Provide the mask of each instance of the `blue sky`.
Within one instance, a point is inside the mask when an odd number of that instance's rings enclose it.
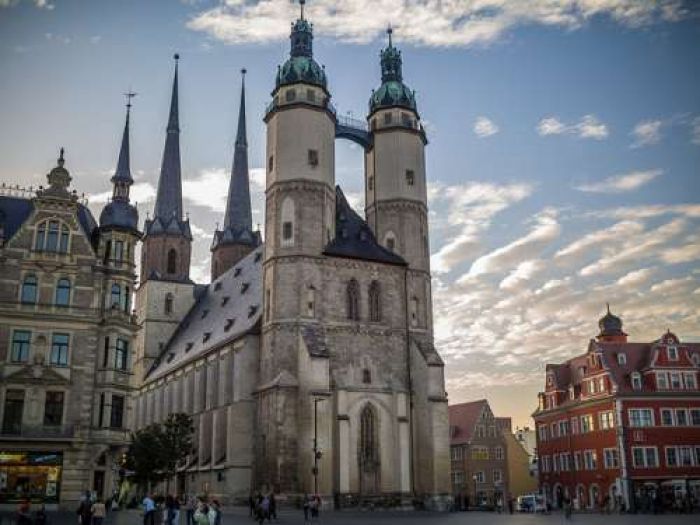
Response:
[[[417,92],[419,109],[429,134],[427,158],[431,198],[431,240],[437,344],[447,362],[448,389],[453,402],[489,396],[497,414],[514,415],[516,424],[525,424],[542,384],[543,365],[583,351],[608,300],[633,340],[650,341],[669,327],[685,340],[699,340],[700,178],[700,69],[696,66],[700,35],[697,7],[680,1],[594,0],[486,0],[481,2],[404,0],[310,0],[306,13],[315,25],[315,58],[326,66],[333,100],[339,112],[363,119],[371,89],[379,84],[378,53],[385,41],[384,27],[391,23],[403,54],[405,82]],[[223,210],[235,130],[241,67],[247,67],[247,109],[255,220],[261,222],[264,143],[263,109],[268,102],[277,65],[287,57],[289,24],[298,10],[287,0],[238,1],[0,1],[0,181],[28,185],[43,184],[60,146],[65,146],[75,189],[89,194],[95,211],[104,201],[116,160],[124,114],[123,93],[130,88],[138,92],[132,114],[132,166],[142,218],[151,209],[164,139],[174,52],[181,53],[180,111],[185,204],[196,230],[193,276],[203,279],[208,273],[208,249],[212,231]],[[346,142],[337,141],[336,177],[358,207],[362,206],[361,150]]]

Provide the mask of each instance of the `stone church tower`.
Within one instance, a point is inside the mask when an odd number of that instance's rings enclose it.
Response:
[[[134,367],[134,377],[140,381],[193,304],[195,287],[189,276],[192,238],[188,219],[183,217],[179,134],[178,81],[178,65],[179,55],[175,54],[176,61],[166,138],[153,217],[145,221],[141,258],[141,276],[136,295],[137,318],[142,327],[138,336]]]
[[[391,42],[382,53],[382,85],[371,97],[366,155],[367,223],[353,211],[335,182],[334,147],[339,125],[330,98],[325,70],[312,58],[313,26],[305,19],[303,14],[292,26],[290,58],[278,69],[273,97],[264,119],[267,125],[266,237],[263,271],[263,301],[257,419],[255,487],[268,487],[285,494],[318,493],[342,506],[372,499],[409,502],[415,497],[423,498],[428,505],[439,508],[449,490],[448,420],[442,361],[433,347],[424,150],[426,141],[412,93],[402,82],[401,55]]]

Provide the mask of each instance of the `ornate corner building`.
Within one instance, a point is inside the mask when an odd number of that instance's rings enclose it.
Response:
[[[660,510],[689,495],[696,499],[700,494],[700,391],[698,387],[698,369],[700,365],[700,344],[680,341],[670,330],[651,343],[628,342],[620,317],[607,312],[599,321],[600,335],[590,341],[586,352],[563,363],[547,365],[545,390],[539,394],[539,406],[533,415],[537,429],[537,451],[539,458],[539,484],[545,497],[554,507],[561,507],[565,498],[570,498],[576,508],[623,507],[637,511]]]
[[[442,359],[434,349],[424,148],[427,143],[413,92],[403,82],[401,53],[390,41],[381,54],[381,86],[371,93],[367,123],[340,118],[333,107],[326,72],[312,56],[313,27],[303,15],[292,25],[290,57],[277,71],[271,102],[263,115],[267,127],[265,240],[252,228],[244,89],[243,85],[226,212],[211,244],[211,284],[201,285],[190,280],[191,232],[182,204],[177,62],[155,208],[143,227],[140,279],[135,291],[135,324],[127,314],[118,329],[129,330],[123,426],[134,430],[165,419],[170,412],[186,412],[194,418],[196,451],[180,466],[174,485],[178,492],[207,493],[225,502],[245,501],[253,490],[274,490],[282,500],[313,492],[341,507],[371,503],[408,506],[418,499],[430,508],[444,508],[449,498],[449,428]],[[100,463],[113,464],[90,439],[110,439],[115,432],[97,415],[101,373],[105,375],[105,414],[112,413],[120,370],[114,368],[117,336],[103,333],[120,314],[109,307],[113,282],[134,291],[133,246],[139,238],[134,215],[127,213],[129,183],[119,167],[115,176],[115,196],[103,213],[101,226],[79,224],[90,212],[73,202],[76,218],[71,224],[71,253],[81,247],[85,262],[51,252],[52,260],[75,261],[75,278],[94,283],[94,295],[80,295],[94,309],[96,330],[80,348],[73,344],[66,369],[48,371],[86,374],[66,385],[66,396],[81,396],[82,403],[65,404],[62,421],[85,427],[85,454],[73,460],[73,438],[51,447],[43,441],[39,450],[63,453],[61,502],[77,499],[78,489],[92,488]],[[13,261],[14,274],[5,271],[6,309],[26,314],[21,323],[3,314],[3,329],[10,333],[36,323],[26,310],[18,283],[23,282],[33,257],[45,256],[33,249],[35,233],[30,211],[18,229],[14,218],[6,223],[3,265],[9,265],[11,249],[24,243]],[[354,141],[365,150],[365,219],[353,211],[335,180],[335,141],[339,138]],[[2,379],[2,405],[8,424],[36,422],[40,404],[12,400],[27,384]],[[6,335],[3,378],[12,373],[32,374],[39,329],[34,327],[26,362],[15,366],[9,356],[25,346]],[[108,264],[104,249],[116,250],[118,235],[123,242],[122,267]],[[42,281],[42,297],[49,297],[47,266],[43,261],[32,270]],[[124,441],[103,447],[115,454]],[[18,450],[26,450],[25,442],[11,441]],[[55,322],[57,307],[51,306],[49,318]],[[125,131],[126,161],[128,167],[128,135]],[[112,353],[103,361],[103,346]]]
[[[51,504],[77,501],[84,490],[104,491],[116,481],[113,468],[128,444],[133,381],[131,357],[138,328],[132,312],[131,299],[136,280],[134,254],[140,236],[137,210],[129,201],[129,189],[133,182],[129,167],[129,116],[128,111],[117,168],[112,179],[113,195],[101,212],[99,225],[75,190],[69,190],[71,180],[62,151],[56,167],[47,175],[48,185],[32,191],[2,185],[0,200],[0,503],[15,503],[25,498]]]

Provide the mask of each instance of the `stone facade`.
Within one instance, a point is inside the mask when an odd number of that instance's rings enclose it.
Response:
[[[132,414],[130,403],[134,341],[137,327],[131,313],[131,296],[135,281],[134,253],[139,233],[128,229],[99,227],[86,207],[68,188],[70,178],[61,158],[49,177],[50,187],[33,193],[0,195],[0,220],[4,237],[0,249],[0,415],[2,422],[0,438],[2,489],[0,493],[0,503],[10,503],[22,496],[73,509],[84,490],[93,490],[102,495],[109,494],[114,484],[114,467],[127,446]]]

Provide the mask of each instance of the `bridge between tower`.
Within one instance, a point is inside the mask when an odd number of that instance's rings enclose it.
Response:
[[[336,115],[336,127],[335,134],[336,138],[341,138],[350,140],[361,146],[366,150],[370,148],[372,144],[372,140],[367,123],[361,120],[345,116]]]

